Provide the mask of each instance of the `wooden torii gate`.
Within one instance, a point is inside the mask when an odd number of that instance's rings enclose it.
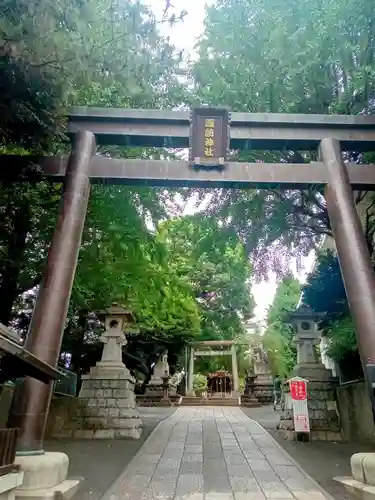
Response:
[[[340,149],[361,152],[375,150],[375,116],[341,116],[229,113],[224,110],[202,108],[190,114],[183,111],[106,109],[94,108],[75,108],[70,111],[68,133],[74,139],[70,159],[52,157],[33,159],[29,157],[2,156],[1,178],[10,181],[25,163],[34,160],[40,164],[42,173],[54,180],[64,179],[64,192],[56,228],[52,239],[43,281],[40,288],[25,346],[33,354],[52,366],[57,364],[85,218],[91,182],[101,181],[133,185],[170,186],[201,186],[206,187],[303,189],[310,185],[324,186],[327,205],[349,303],[357,330],[358,342],[371,397],[375,363],[375,277],[360,220],[357,214],[352,189],[375,190],[375,167],[370,165],[344,165]],[[10,419],[13,426],[20,427],[19,452],[29,454],[43,453],[43,443],[52,386],[27,377],[22,388],[18,392]],[[119,160],[95,155],[96,143],[171,148],[187,148],[190,144],[190,161],[144,160]],[[291,150],[319,150],[319,161],[308,164],[262,163],[238,163],[229,161],[230,149]]]

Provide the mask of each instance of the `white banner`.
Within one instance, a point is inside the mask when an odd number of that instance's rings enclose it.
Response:
[[[304,400],[293,400],[293,408],[294,424],[295,432],[310,432],[309,419],[307,401],[306,399]]]
[[[298,377],[296,377],[289,380],[290,391],[292,399],[293,416],[294,420],[294,426],[295,432],[310,432],[309,418],[307,400],[307,381]]]

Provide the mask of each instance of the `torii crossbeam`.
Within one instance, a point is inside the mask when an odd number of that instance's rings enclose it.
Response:
[[[304,163],[258,163],[228,162],[225,169],[192,169],[189,162],[181,160],[114,159],[98,155],[92,159],[89,173],[92,182],[123,183],[121,184],[178,187],[182,186],[244,188],[255,187],[259,188],[302,189],[311,184],[318,186],[328,184],[328,172],[322,162]],[[231,113],[229,145],[230,149],[299,150],[316,150],[323,138],[329,137],[339,140],[342,149],[354,150],[358,152],[375,151],[375,117],[369,116],[262,114],[257,113]],[[71,109],[68,119],[68,134],[71,138],[79,131],[89,131],[94,132],[97,144],[106,145],[112,144],[132,146],[175,148],[189,148],[191,137],[189,112],[183,111],[92,108],[76,107]],[[56,157],[37,158],[14,156],[2,156],[1,180],[12,178],[20,168],[32,161],[41,165],[43,174],[58,181],[64,177],[68,158]],[[375,169],[370,165],[351,164],[347,167],[353,190],[375,190]]]

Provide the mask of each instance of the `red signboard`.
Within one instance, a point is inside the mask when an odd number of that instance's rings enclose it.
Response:
[[[291,395],[293,400],[306,400],[307,398],[307,386],[306,381],[302,380],[291,380],[290,383],[290,387]]]

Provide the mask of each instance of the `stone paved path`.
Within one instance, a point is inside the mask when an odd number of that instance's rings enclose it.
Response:
[[[129,465],[107,493],[102,498],[102,500],[263,500],[269,499],[288,500],[334,500],[302,471],[261,426],[247,417],[239,408],[186,407],[177,409],[175,414],[162,422],[155,430]]]

